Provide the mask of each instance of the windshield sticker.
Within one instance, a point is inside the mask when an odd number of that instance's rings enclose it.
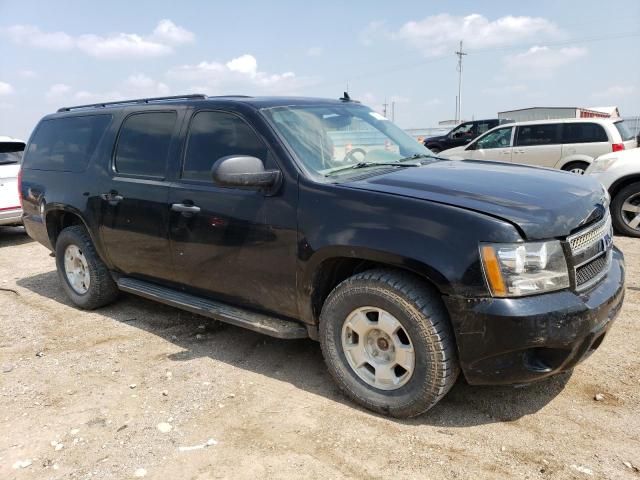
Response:
[[[376,112],[369,112],[370,115],[374,118],[378,120],[384,121],[388,121],[388,119],[382,115]]]

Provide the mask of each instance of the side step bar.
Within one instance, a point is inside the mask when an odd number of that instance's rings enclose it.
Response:
[[[299,323],[246,310],[215,301],[188,294],[140,280],[127,277],[120,277],[117,282],[120,290],[204,316],[274,337],[284,339],[295,339],[308,338],[307,328]]]

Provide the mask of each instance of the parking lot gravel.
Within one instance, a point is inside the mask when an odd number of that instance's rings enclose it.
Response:
[[[627,287],[624,309],[600,348],[573,372],[527,387],[472,387],[460,381],[436,407],[419,418],[401,421],[378,416],[357,407],[340,394],[326,371],[318,344],[312,341],[281,341],[229,326],[125,294],[112,306],[88,313],[74,308],[61,289],[50,253],[17,228],[0,228],[0,479],[125,478],[184,479],[235,478],[503,478],[640,479],[640,240],[618,237],[614,241],[626,253]]]

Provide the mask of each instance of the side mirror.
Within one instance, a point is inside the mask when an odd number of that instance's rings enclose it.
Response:
[[[213,181],[219,185],[230,187],[242,187],[264,189],[275,186],[279,181],[282,173],[278,170],[265,170],[262,160],[251,156],[227,156],[219,159],[215,162],[212,168],[212,173]]]

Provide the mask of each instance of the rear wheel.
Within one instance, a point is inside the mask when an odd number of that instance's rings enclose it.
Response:
[[[626,235],[634,237],[640,237],[640,181],[625,187],[616,194],[611,203],[611,207],[612,221],[614,226],[617,231]]]
[[[579,161],[575,162],[571,162],[566,165],[562,167],[562,170],[566,171],[580,175],[583,175],[589,166],[590,165],[586,162],[582,162]]]
[[[370,410],[400,418],[417,416],[434,406],[449,390],[455,382],[459,371],[453,335],[446,312],[438,294],[411,274],[389,270],[370,270],[356,275],[344,281],[332,291],[323,307],[320,322],[320,340],[324,357],[330,372],[343,391],[356,402]]]
[[[83,226],[75,225],[64,229],[59,235],[56,244],[56,263],[58,274],[65,292],[75,305],[84,309],[94,309],[105,305],[115,300],[118,294],[118,289],[107,268],[98,255],[87,231]]]

